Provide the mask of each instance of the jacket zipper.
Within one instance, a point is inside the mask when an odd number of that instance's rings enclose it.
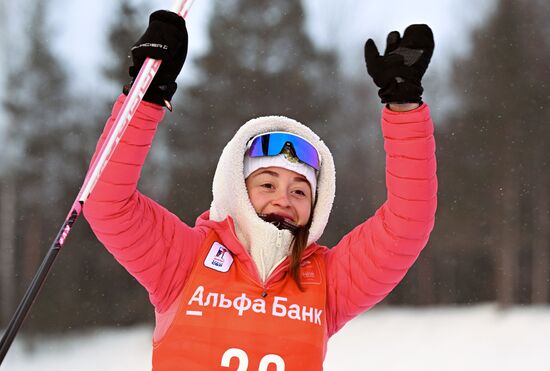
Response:
[[[262,282],[263,291],[262,291],[261,295],[264,299],[268,294],[267,293],[268,282],[270,281],[269,277],[272,277],[274,272],[281,266],[286,258],[282,260],[279,264],[272,272],[268,273],[267,278],[265,282]],[[276,249],[279,250],[282,245],[283,233],[282,229],[277,231],[277,236],[275,246],[276,244]]]
[[[262,296],[263,297],[267,296],[265,283],[262,283],[259,272],[257,268],[253,262],[252,267],[254,270],[254,272],[249,272],[248,269],[243,269],[250,278],[260,286],[263,288]],[[237,242],[242,245],[242,244],[238,238],[234,229],[234,227],[231,222],[227,222],[230,230],[236,242]],[[243,249],[244,253],[249,256],[248,257],[252,262],[252,257],[251,257],[249,252],[244,248]],[[253,274],[250,273],[255,273],[255,278]]]
[[[280,249],[282,244],[282,240],[283,232],[282,230],[278,230],[277,232],[277,236],[276,245],[277,249]]]
[[[268,295],[267,291],[268,285],[272,280],[272,278],[277,276],[281,271],[289,266],[289,259],[287,256],[268,276],[268,278],[265,283],[261,281],[257,267],[253,266],[255,270],[256,275],[256,279],[250,277],[255,281],[262,287],[262,291],[261,295],[263,299]],[[283,231],[281,230],[277,231],[276,247],[280,248],[282,244],[283,235]],[[240,243],[233,226],[229,222],[228,224],[229,228],[232,234],[236,241]],[[314,252],[309,250],[309,253],[302,256],[302,260],[306,258]],[[245,248],[245,253],[249,255],[249,254]],[[246,273],[250,275],[247,271]]]

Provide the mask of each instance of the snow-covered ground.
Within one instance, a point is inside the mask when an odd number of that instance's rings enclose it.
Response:
[[[374,309],[351,322],[330,340],[324,370],[333,371],[385,370],[466,371],[545,371],[550,370],[550,307],[530,307],[499,310],[492,304],[464,308],[401,309],[387,308]],[[8,371],[85,370],[150,370],[151,349],[150,344],[151,327],[142,326],[130,329],[103,329],[85,334],[74,334],[61,338],[42,338],[30,344],[17,339],[0,369]]]

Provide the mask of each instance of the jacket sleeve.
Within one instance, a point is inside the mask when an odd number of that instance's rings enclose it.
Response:
[[[143,164],[148,153],[158,124],[164,116],[162,107],[146,102],[142,102],[112,156],[105,167],[94,189],[85,203],[83,212],[96,236],[116,259],[131,274],[147,289],[152,303],[159,313],[163,313],[178,296],[189,273],[201,242],[205,235],[204,231],[189,227],[174,215],[149,198],[137,191],[137,184]],[[98,155],[98,151],[112,126],[125,98],[122,94],[118,99],[98,143],[93,159]]]
[[[382,129],[386,154],[386,174],[387,200],[376,212],[374,216],[358,226],[348,234],[332,249],[327,252],[327,312],[329,336],[336,332],[353,317],[370,308],[385,298],[400,281],[414,262],[426,244],[434,224],[437,196],[437,187],[435,149],[433,126],[428,106],[424,104],[417,109],[407,112],[394,112],[384,107],[382,115]]]

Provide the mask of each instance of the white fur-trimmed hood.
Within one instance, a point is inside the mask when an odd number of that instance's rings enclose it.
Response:
[[[308,241],[308,245],[320,238],[327,224],[334,200],[335,190],[335,171],[333,158],[328,148],[320,138],[309,128],[295,120],[282,116],[266,116],[250,120],[242,126],[224,148],[218,163],[213,182],[213,199],[210,210],[210,220],[221,222],[231,215],[234,221],[238,238],[251,253],[262,275],[266,276],[269,272],[262,272],[262,268],[254,255],[255,250],[268,250],[267,254],[271,255],[274,238],[283,238],[283,242],[280,251],[275,252],[279,259],[286,257],[292,237],[289,231],[284,230],[282,236],[280,231],[274,226],[260,219],[257,215],[248,197],[243,172],[243,160],[248,140],[259,134],[274,131],[283,131],[296,134],[305,138],[311,142],[319,152],[321,159],[321,168],[318,176],[316,205],[313,210],[312,221]],[[274,267],[264,267],[269,271]]]

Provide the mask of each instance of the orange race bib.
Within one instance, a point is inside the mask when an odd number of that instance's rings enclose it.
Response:
[[[280,280],[265,287],[250,276],[219,240],[213,231],[204,243],[198,260],[183,290],[181,302],[173,322],[164,337],[153,347],[153,370],[227,370],[246,371],[321,370],[325,351],[326,320],[325,315],[326,291],[324,262],[322,256],[314,254],[303,262],[301,273],[304,292],[300,291],[293,279],[287,274]]]

